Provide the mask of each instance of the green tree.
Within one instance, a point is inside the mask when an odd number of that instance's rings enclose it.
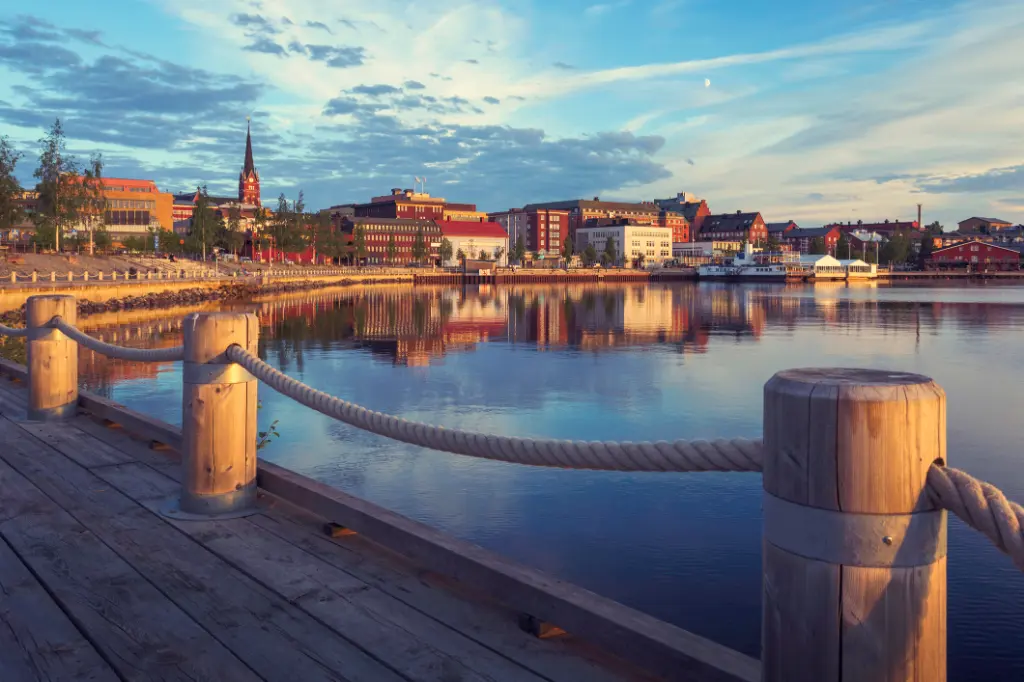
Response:
[[[452,259],[453,249],[453,243],[446,237],[441,240],[439,248],[439,256],[442,264],[446,263]]]
[[[59,251],[62,235],[69,227],[78,223],[81,206],[82,193],[78,181],[78,167],[74,158],[66,153],[66,139],[62,125],[58,117],[45,137],[39,140],[41,147],[38,166],[33,175],[38,181],[36,188],[39,196],[37,209],[33,217],[37,227],[37,238],[41,233],[52,236],[52,242],[45,244]]]
[[[824,237],[816,237],[812,239],[808,250],[810,254],[826,254],[826,247]]]
[[[768,253],[778,253],[781,249],[781,242],[773,235],[769,235],[764,247]]]
[[[7,136],[1,136],[0,141],[0,233],[7,233],[12,229],[17,227],[25,218],[25,213],[21,199],[22,188],[15,175],[15,171],[18,161],[24,156],[11,146]]]
[[[588,243],[587,247],[584,250],[582,256],[582,260],[587,267],[593,266],[598,261],[598,255],[592,243]]]
[[[481,249],[479,253],[479,260],[483,261],[488,260],[488,255],[486,251],[486,250]]]
[[[852,252],[849,237],[844,231],[837,241],[834,256],[838,259],[848,259],[852,256]]]
[[[122,241],[123,245],[127,251],[137,253],[146,251],[146,239],[141,236],[131,236],[123,239]]]
[[[252,242],[254,250],[259,250],[261,259],[264,251],[268,249],[270,245],[270,239],[268,233],[268,215],[265,208],[261,207],[255,211],[252,238]],[[254,253],[253,258],[257,258]]]
[[[101,225],[95,231],[93,235],[93,241],[95,248],[102,252],[109,250],[112,244],[112,240],[106,227]]]
[[[88,250],[91,255],[94,251],[94,232],[96,227],[105,223],[107,205],[107,201],[103,191],[103,163],[101,155],[97,154],[91,157],[89,166],[82,174],[81,184],[75,187],[80,190],[79,200],[81,204],[81,221],[88,232]]]
[[[427,255],[427,250],[425,237],[422,226],[420,227],[417,232],[412,249],[413,260],[418,263],[422,263]]]
[[[394,233],[390,233],[386,251],[389,264],[393,264],[398,252],[397,241]]]
[[[461,262],[465,260],[466,256],[465,252],[460,248],[457,253],[456,257],[459,262]]]
[[[634,260],[634,267],[638,269],[643,268],[646,256],[642,251],[639,252]]]
[[[897,264],[901,264],[907,261],[911,251],[911,243],[908,235],[902,232],[896,232],[885,244],[881,249],[880,256],[881,261],[890,265]]]
[[[934,244],[933,242],[934,236],[930,231],[924,235],[920,241],[917,256],[917,265],[919,269],[923,270],[934,250]]]
[[[568,263],[571,259],[574,253],[574,245],[571,237],[566,237],[566,238],[563,244],[561,254],[563,259]]]
[[[527,251],[523,235],[519,233],[516,239],[513,252],[513,258],[515,262],[522,263]]]
[[[208,248],[213,245],[217,220],[213,209],[210,204],[207,188],[203,185],[197,188],[198,197],[194,207],[187,247],[193,253],[199,252],[205,262]]]
[[[365,259],[367,254],[366,239],[364,228],[361,226],[357,226],[354,231],[353,236],[352,252],[358,263],[361,263]]]
[[[609,236],[606,241],[605,247],[602,256],[602,262],[605,262],[609,264],[615,264],[618,259],[618,255],[613,237]]]
[[[494,248],[494,259],[496,262],[500,261],[505,252],[504,247],[499,246]]]
[[[944,228],[938,221],[934,221],[925,228],[925,233],[936,236],[943,234]]]
[[[170,230],[163,229],[159,229],[156,234],[158,238],[160,250],[163,252],[173,254],[180,254],[182,246],[179,235]]]

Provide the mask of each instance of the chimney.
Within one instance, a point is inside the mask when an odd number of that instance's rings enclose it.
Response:
[[[599,197],[598,196],[594,196],[593,199],[593,201],[600,201]]]

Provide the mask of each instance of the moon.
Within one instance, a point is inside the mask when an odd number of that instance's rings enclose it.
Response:
[[[711,82],[709,78],[708,80],[707,77],[704,81],[704,86],[707,87],[705,88],[710,87]]]

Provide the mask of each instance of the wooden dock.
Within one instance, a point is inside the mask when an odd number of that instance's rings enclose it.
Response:
[[[22,383],[0,377],[0,647],[0,680],[212,680],[493,681],[585,681],[738,679],[687,666],[658,677],[568,635],[541,638],[524,632],[522,615],[350,532],[325,533],[325,519],[261,490],[257,514],[230,520],[173,521],[157,512],[179,492],[180,469],[174,448],[156,448],[128,433],[141,425],[126,413],[124,429],[86,413],[64,422],[33,422],[25,420],[27,392]],[[173,430],[163,425],[147,437],[173,441]],[[82,405],[92,401],[102,413],[103,400],[82,395]],[[737,654],[735,659],[756,675],[750,660]]]

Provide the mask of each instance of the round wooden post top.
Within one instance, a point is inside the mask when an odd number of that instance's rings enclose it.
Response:
[[[236,343],[252,353],[257,351],[259,323],[255,314],[240,312],[215,312],[213,313],[192,313],[186,316],[183,323],[185,356],[185,362],[227,364],[224,353],[228,346]]]
[[[927,471],[936,460],[945,463],[945,392],[928,377],[912,373],[872,369],[812,368],[780,371],[766,383],[764,391],[764,489],[771,494],[794,503],[844,512],[902,514],[933,509],[925,490]]]
[[[70,324],[75,324],[77,320],[77,304],[76,297],[72,295],[35,295],[28,298],[26,304],[26,326],[30,328],[44,326],[55,316],[59,315]]]

